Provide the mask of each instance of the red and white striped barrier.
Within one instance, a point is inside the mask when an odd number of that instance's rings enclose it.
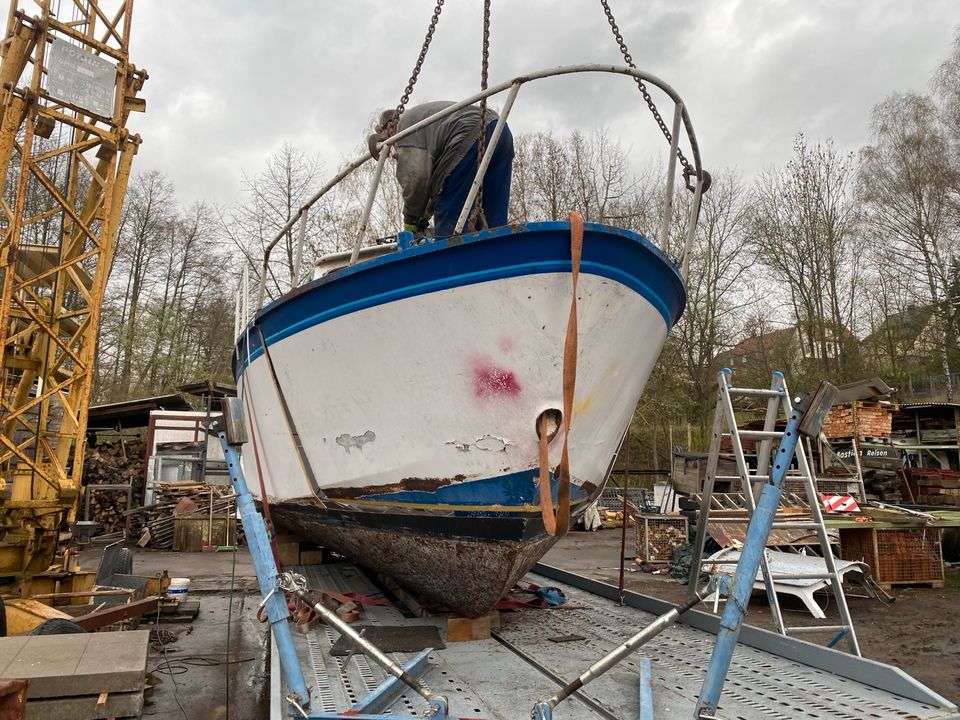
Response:
[[[859,507],[854,497],[847,494],[821,494],[821,502],[826,512],[831,513],[840,513],[859,512]]]

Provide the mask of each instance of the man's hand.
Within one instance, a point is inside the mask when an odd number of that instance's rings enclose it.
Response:
[[[416,223],[409,223],[405,222],[403,226],[404,230],[412,232],[416,234],[424,234],[429,228],[430,217],[423,217]]]

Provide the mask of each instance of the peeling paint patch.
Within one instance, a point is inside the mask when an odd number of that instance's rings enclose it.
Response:
[[[447,441],[447,445],[452,445],[458,450],[462,452],[468,452],[472,449],[489,452],[506,452],[507,447],[511,444],[508,440],[488,434],[479,437],[472,442],[453,440]]]
[[[368,430],[362,435],[353,436],[347,433],[343,433],[336,438],[336,443],[344,448],[349,455],[351,448],[356,448],[362,451],[365,444],[375,441],[376,435],[372,430]]]
[[[505,452],[509,442],[502,438],[491,435],[484,435],[475,441],[474,446],[479,450],[495,452]]]

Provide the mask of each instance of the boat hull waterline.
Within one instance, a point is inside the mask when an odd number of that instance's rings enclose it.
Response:
[[[418,596],[471,617],[485,613],[556,541],[545,532],[538,502],[539,453],[538,418],[562,410],[562,363],[571,296],[569,223],[551,222],[508,227],[411,247],[328,274],[264,308],[239,338],[233,362],[253,441],[243,449],[244,472],[263,481],[275,522],[396,580]],[[616,228],[586,224],[578,289],[578,364],[569,443],[573,519],[598,496],[642,390],[684,302],[683,286],[673,264],[640,235]],[[559,465],[563,425],[547,445],[550,469]]]

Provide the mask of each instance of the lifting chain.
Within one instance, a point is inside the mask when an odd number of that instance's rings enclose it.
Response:
[[[628,49],[607,0],[600,0],[602,6],[608,22],[625,61],[632,70],[637,68]],[[646,86],[642,79],[634,77],[635,81],[650,111],[661,130],[668,143],[672,143],[672,134],[661,115]],[[678,146],[677,151],[677,156],[684,169],[683,174],[687,182],[687,186],[692,189],[690,182],[692,178],[698,177],[696,171]],[[706,180],[704,190],[706,190]]]
[[[483,93],[488,87],[490,28],[491,0],[484,0],[483,13],[481,69],[481,81],[480,88]],[[479,171],[485,149],[486,119],[487,101],[485,96],[480,102],[480,122],[477,155],[477,166]],[[475,207],[472,216],[472,222],[475,229],[481,229],[487,225],[482,208],[483,179],[481,178],[475,203]]]
[[[395,134],[399,120],[405,109],[419,76],[440,17],[445,0],[437,0],[419,55],[403,94],[388,125],[387,136]]]

